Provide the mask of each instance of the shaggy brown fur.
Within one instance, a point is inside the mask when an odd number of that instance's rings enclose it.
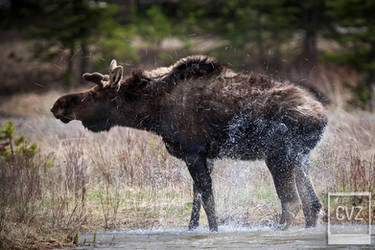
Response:
[[[84,78],[98,85],[86,91],[59,98],[51,110],[56,117],[66,123],[74,119],[81,120],[84,126],[95,132],[107,130],[116,125],[136,128],[153,132],[161,136],[169,152],[173,155],[185,161],[194,181],[194,204],[189,228],[194,230],[198,225],[200,204],[201,200],[207,214],[210,230],[217,230],[214,200],[212,192],[212,183],[210,175],[213,159],[226,157],[245,160],[264,159],[273,177],[277,193],[282,203],[282,215],[280,223],[287,227],[292,223],[295,215],[299,209],[299,194],[305,216],[306,226],[315,226],[320,205],[309,178],[307,170],[309,155],[319,140],[327,123],[327,119],[324,108],[309,92],[288,82],[278,82],[264,75],[236,73],[219,63],[216,59],[204,56],[191,56],[180,60],[170,67],[164,67],[149,71],[137,70],[128,77],[122,80],[122,67],[113,61],[110,68],[110,76],[97,73],[85,74]]]

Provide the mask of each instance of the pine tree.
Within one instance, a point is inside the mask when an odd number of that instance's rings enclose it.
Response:
[[[117,25],[114,19],[115,10],[112,6],[102,1],[76,0],[11,0],[6,8],[2,8],[2,12],[3,16],[0,21],[1,26],[7,28],[16,28],[28,37],[39,41],[35,49],[35,56],[41,59],[49,60],[60,53],[64,50],[68,50],[68,57],[64,82],[68,85],[72,84],[73,60],[73,56],[80,52],[81,54],[81,73],[85,72],[88,68],[88,45],[97,42],[98,38],[112,31],[115,27],[108,28],[108,22],[113,26]]]
[[[364,81],[357,84],[355,90],[358,95],[361,107],[366,109],[375,110],[375,14],[375,1],[369,0],[343,0],[339,1],[327,0],[328,14],[332,19],[335,25],[329,37],[334,39],[342,46],[342,50],[336,51],[328,51],[325,57],[327,61],[340,65],[350,66],[363,73],[365,77]]]

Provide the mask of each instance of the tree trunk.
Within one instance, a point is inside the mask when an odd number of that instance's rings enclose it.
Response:
[[[261,19],[261,15],[260,11],[257,11],[256,16],[256,40],[258,51],[258,58],[261,62],[265,60],[264,52],[262,28]]]
[[[271,70],[274,72],[279,72],[282,66],[282,59],[281,46],[279,42],[277,41],[280,41],[280,35],[278,31],[274,31],[272,35],[272,40],[277,42],[273,45],[273,51],[271,63]]]
[[[375,110],[375,70],[371,70],[368,74],[368,76],[366,80],[366,88],[369,94],[368,105],[369,110],[372,112],[374,112]]]
[[[304,47],[303,58],[305,61],[308,67],[312,67],[311,68],[316,65],[317,61],[317,34],[315,30],[311,29],[307,29],[306,31],[305,29]]]
[[[317,35],[318,11],[317,7],[313,5],[307,6],[303,4],[303,28],[304,32],[303,51],[303,59],[302,57],[304,67],[309,71],[316,65],[317,61]]]
[[[375,71],[373,70],[370,72],[370,76],[368,80],[367,81],[367,87],[370,95],[369,98],[369,109],[372,113],[373,112],[375,111]]]
[[[369,91],[369,95],[368,106],[370,111],[373,112],[375,111],[375,69],[373,69],[368,72],[368,76],[366,80],[366,83],[367,91]],[[375,42],[372,42],[370,45],[371,47],[369,55],[370,56],[370,60],[368,60],[372,62],[375,61]]]
[[[64,85],[67,87],[71,87],[72,85],[73,66],[73,60],[74,50],[74,45],[72,45],[69,50],[69,54],[67,60],[67,67],[64,79]]]
[[[84,73],[88,72],[88,64],[89,54],[88,47],[86,43],[81,43],[81,62],[80,75],[81,77]]]

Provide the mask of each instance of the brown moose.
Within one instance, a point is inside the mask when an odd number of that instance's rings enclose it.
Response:
[[[94,132],[109,130],[112,126],[125,126],[149,131],[161,136],[170,154],[185,161],[194,182],[194,198],[189,230],[195,229],[198,225],[201,201],[207,215],[210,231],[217,231],[218,227],[212,185],[211,174],[214,159],[227,158],[246,160],[264,159],[272,175],[276,190],[282,206],[282,211],[280,223],[282,228],[290,226],[300,208],[299,199],[301,198],[306,227],[315,226],[321,205],[308,175],[308,167],[309,155],[320,139],[327,123],[327,118],[323,106],[307,91],[291,83],[275,81],[263,75],[237,73],[219,63],[216,59],[204,56],[190,56],[180,60],[170,67],[162,67],[149,71],[139,70],[124,79],[122,66],[118,66],[115,60],[111,62],[108,76],[97,73],[85,73],[82,78],[97,84],[89,90],[60,97],[51,110],[55,117],[66,123],[72,120],[80,120],[85,127]]]

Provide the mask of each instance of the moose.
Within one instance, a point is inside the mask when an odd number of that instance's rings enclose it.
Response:
[[[306,227],[312,227],[316,225],[321,206],[309,176],[308,169],[310,154],[321,138],[328,121],[324,106],[308,91],[288,81],[278,81],[262,74],[248,73],[237,73],[214,58],[206,56],[198,55],[182,58],[171,66],[158,68],[151,70],[135,70],[128,77],[123,76],[123,67],[114,60],[110,63],[109,73],[104,75],[96,72],[83,74],[84,79],[97,85],[85,91],[63,96],[56,101],[51,110],[55,117],[65,123],[74,120],[80,120],[85,128],[95,132],[107,131],[114,126],[124,126],[152,132],[161,137],[169,153],[185,162],[193,180],[193,205],[188,229],[192,230],[198,227],[201,204],[206,212],[210,231],[218,231],[211,175],[213,160],[224,158],[247,160],[263,159],[271,173],[277,194],[281,202],[280,229],[286,229],[293,223],[302,203]]]

